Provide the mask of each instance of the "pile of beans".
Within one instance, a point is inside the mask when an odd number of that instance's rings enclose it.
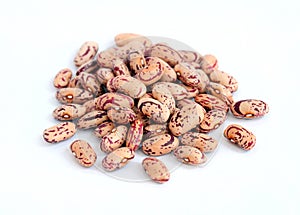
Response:
[[[68,67],[58,72],[54,79],[54,87],[57,88],[56,99],[62,104],[53,111],[53,117],[62,122],[43,131],[43,139],[49,143],[56,143],[69,139],[76,133],[77,129],[93,129],[93,134],[99,138],[99,148],[95,149],[85,140],[78,139],[72,142],[70,146],[71,151],[80,165],[87,167],[93,166],[97,160],[96,150],[100,150],[107,154],[101,162],[102,167],[107,171],[114,171],[125,166],[134,158],[137,150],[142,150],[146,157],[141,164],[151,179],[156,182],[161,183],[168,181],[170,177],[170,171],[158,157],[171,153],[182,163],[190,165],[198,165],[207,162],[206,154],[215,150],[218,145],[217,140],[209,136],[209,132],[216,129],[226,120],[229,110],[234,117],[248,119],[259,118],[269,111],[268,105],[263,101],[255,99],[249,99],[234,101],[232,94],[238,89],[238,82],[234,77],[218,69],[218,61],[214,55],[202,55],[194,51],[186,50],[176,50],[164,43],[153,44],[149,38],[135,34],[124,33],[116,36],[115,41],[116,46],[99,52],[97,43],[92,41],[85,42],[80,48],[75,57],[74,62],[77,69],[75,76]],[[244,150],[250,150],[255,146],[256,140],[255,135],[241,125],[231,124],[224,130],[224,137]]]

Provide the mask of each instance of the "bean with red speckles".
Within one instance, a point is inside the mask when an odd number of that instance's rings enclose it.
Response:
[[[169,109],[171,114],[173,114],[175,110],[176,106],[175,105],[175,100],[168,88],[164,85],[154,85],[152,89],[152,93],[153,97],[163,104],[167,106]]]
[[[111,79],[115,77],[115,76],[112,69],[108,68],[99,68],[96,72],[95,74],[100,84],[105,84]]]
[[[143,121],[139,119],[136,119],[131,125],[127,134],[126,141],[126,147],[127,147],[133,150],[133,151],[137,151],[139,147],[142,140],[143,134]]]
[[[86,107],[82,106],[84,105],[74,104],[66,104],[58,107],[54,110],[52,116],[56,119],[64,121],[67,120],[72,120],[78,118],[82,116],[86,113]]]
[[[109,133],[104,136],[103,137],[100,144],[100,148],[103,152],[108,153],[109,153],[120,147],[121,147],[125,140],[126,139],[127,127],[123,125],[120,125],[115,128]]]
[[[198,149],[194,147],[187,145],[183,145],[185,146],[180,146],[175,149],[174,152],[174,156],[181,162],[185,164],[193,165],[197,165],[205,163],[207,160],[207,159],[204,153],[203,153]]]
[[[113,107],[108,110],[107,113],[108,118],[113,122],[119,124],[127,124],[134,121],[137,117],[135,113],[132,109],[125,107],[121,107],[115,106],[117,107]]]
[[[168,129],[168,125],[166,124],[152,124],[150,125],[149,125],[144,128],[145,132],[145,137],[148,138],[149,138],[163,134],[167,134],[169,132]]]
[[[202,152],[210,152],[215,150],[218,145],[218,143],[215,139],[211,137],[206,134],[195,132],[188,132],[184,134],[183,134],[181,139],[181,143],[184,145],[187,145],[192,146],[197,148]]]
[[[78,88],[62,88],[58,90],[56,94],[56,98],[59,102],[64,103],[69,103],[82,104],[89,100],[93,98],[93,94],[91,92]]]
[[[87,129],[92,128],[97,126],[105,121],[109,120],[108,119],[107,113],[104,111],[99,110],[95,110],[95,111],[90,112],[81,117],[77,122],[77,124],[78,128],[85,129]]]
[[[158,80],[161,82],[175,82],[177,79],[177,75],[174,69],[167,63],[163,60],[157,57],[147,57],[146,59],[147,65],[153,65],[158,64],[160,69],[162,72],[163,73],[160,79]]]
[[[164,123],[168,120],[170,115],[170,111],[167,106],[156,100],[151,98],[143,98],[139,100],[138,105],[139,110],[145,115],[150,118],[154,121],[158,123]]]
[[[256,142],[256,138],[254,134],[245,128],[240,125],[234,124],[230,124],[224,131],[224,136],[230,141],[234,144],[245,150],[250,150],[255,146]]]
[[[204,118],[202,122],[200,123],[199,127],[199,131],[205,133],[209,132],[216,129],[225,121],[227,116],[227,112],[223,110],[213,109],[204,114]]]
[[[217,83],[211,82],[210,82],[208,86],[206,88],[208,93],[212,94],[213,96],[217,97],[223,101],[228,105],[232,104],[234,102],[231,91],[229,89],[222,85]]]
[[[218,69],[218,61],[215,56],[208,54],[209,55],[204,55],[202,58],[201,65],[201,69],[207,74],[209,74]]]
[[[263,101],[255,99],[249,99],[245,100],[241,100],[234,103],[230,106],[230,109],[234,116],[238,118],[243,118],[250,119],[260,117],[268,113],[269,112],[269,108],[268,104]]]
[[[121,168],[125,166],[129,161],[135,157],[135,152],[127,147],[121,147],[109,153],[102,161],[102,167],[107,171],[113,171],[119,168]]]
[[[229,108],[227,104],[223,101],[217,97],[209,94],[197,94],[199,95],[195,96],[195,102],[199,103],[202,106],[206,109],[208,110],[217,109],[228,111]]]
[[[60,70],[55,77],[53,83],[54,87],[59,88],[63,88],[68,87],[70,80],[71,82],[72,75],[72,71],[70,69],[66,68],[61,70]]]
[[[153,57],[157,57],[163,60],[169,64],[170,66],[174,66],[179,63],[183,61],[182,60],[180,53],[179,53],[174,49],[167,45],[163,44],[155,44],[148,50],[147,51],[146,55],[149,56]]]
[[[142,149],[145,154],[153,156],[158,156],[167,154],[174,150],[179,144],[179,140],[174,136],[169,134],[164,134],[156,136],[155,136],[146,140],[142,143]]]
[[[44,140],[50,143],[57,143],[70,138],[74,135],[77,130],[75,124],[71,122],[63,122],[58,124],[44,130],[43,135]]]
[[[94,73],[100,68],[96,60],[90,60],[79,67],[76,72],[76,76],[78,76],[83,72],[90,73]]]
[[[81,66],[82,65],[92,59],[93,59],[96,54],[98,50],[98,45],[97,43],[92,41],[87,41],[89,42],[86,42],[81,46],[74,59],[74,62],[77,67]]]
[[[94,131],[94,135],[100,138],[101,138],[112,131],[115,127],[114,123],[109,121],[105,121],[107,122],[104,122],[97,126],[95,130]]]
[[[134,100],[130,97],[126,95],[118,93],[105,93],[97,98],[96,101],[96,109],[105,110],[107,110],[112,107],[117,106],[132,108],[134,105]]]
[[[189,63],[200,63],[202,59],[202,55],[199,53],[194,51],[184,50],[180,50],[178,51],[181,56],[183,61]]]
[[[83,104],[83,105],[86,109],[86,113],[96,110],[96,104],[97,98],[93,98],[95,99],[92,99],[84,103]]]
[[[133,41],[138,41],[144,45],[146,47],[150,47],[152,44],[151,40],[148,38],[144,36],[138,34],[130,33],[121,33],[117,35],[116,35],[114,39],[115,42],[117,46],[121,47]]]
[[[75,140],[70,146],[71,151],[80,165],[84,167],[89,167],[93,166],[96,161],[97,157],[96,153],[95,152],[88,142],[87,142],[83,140]]]
[[[130,76],[130,72],[127,66],[124,62],[123,60],[119,59],[118,59],[114,61],[113,66],[113,72],[115,76],[124,75]]]
[[[146,61],[143,53],[137,52],[139,51],[135,51],[130,53],[129,52],[128,58],[130,69],[132,70],[136,73],[140,70],[144,68],[146,65]]]
[[[79,76],[79,80],[82,87],[84,89],[90,92],[94,95],[97,96],[101,94],[101,89],[100,84],[97,79],[95,75],[85,72],[81,72]]]
[[[149,176],[152,180],[158,183],[163,183],[169,181],[170,177],[170,174],[168,169],[164,163],[160,160],[156,158],[152,157],[147,157],[142,161],[142,165],[145,171]]]
[[[216,70],[211,73],[210,73],[209,77],[211,81],[217,83],[221,84],[227,88],[232,92],[233,92],[237,91],[238,87],[238,83],[236,79],[232,76],[224,72],[219,70]]]
[[[154,85],[162,85],[166,86],[171,93],[175,100],[180,100],[186,98],[188,95],[188,93],[186,89],[182,86],[178,84],[169,82],[159,82]]]

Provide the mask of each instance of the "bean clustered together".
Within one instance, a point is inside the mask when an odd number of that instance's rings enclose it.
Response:
[[[76,139],[71,143],[70,150],[79,164],[85,167],[92,167],[97,161],[97,149],[107,154],[102,160],[101,164],[104,170],[110,172],[124,167],[134,158],[137,151],[141,150],[145,155],[141,165],[152,180],[158,183],[163,183],[169,180],[170,173],[167,167],[158,157],[172,153],[178,161],[188,165],[200,165],[207,161],[206,154],[215,150],[219,142],[208,134],[217,129],[226,120],[229,113],[236,118],[251,119],[264,116],[269,110],[268,105],[263,101],[256,99],[243,99],[236,102],[233,98],[233,94],[238,88],[238,82],[233,76],[219,69],[218,59],[211,54],[203,55],[195,51],[185,50],[177,50],[165,43],[153,43],[151,39],[140,35],[128,33],[123,33],[115,36],[115,46],[99,52],[97,41],[88,41],[82,44],[74,59],[74,64],[77,68],[73,75],[72,69],[66,68],[59,71],[54,78],[53,85],[57,89],[55,97],[62,104],[53,111],[53,117],[60,122],[44,130],[42,138],[49,143],[57,143],[71,138],[78,129],[87,130],[93,130],[93,134],[99,138],[99,148],[93,148],[86,140]],[[244,150],[250,150],[255,146],[256,138],[252,132],[237,124],[231,124],[223,131],[224,135],[229,141]]]

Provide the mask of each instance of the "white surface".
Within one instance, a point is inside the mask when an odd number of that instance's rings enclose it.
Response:
[[[300,147],[298,135],[299,109],[298,67],[300,43],[299,15],[300,7],[298,1],[204,1],[115,1],[111,3],[100,1],[38,1],[9,1],[1,4],[0,13],[1,41],[0,39],[2,117],[0,169],[0,214],[178,214],[286,214],[293,215],[300,214],[299,201],[300,197],[299,180]],[[218,57],[220,68],[236,77],[240,84],[240,90],[234,95],[234,99],[255,98],[265,100],[270,106],[270,113],[259,120],[246,120],[229,119],[226,123],[239,122],[257,135],[257,145],[252,151],[245,153],[224,141],[212,161],[204,168],[187,168],[183,166],[171,174],[171,180],[162,186],[151,182],[139,183],[129,183],[113,179],[94,169],[84,169],[75,163],[67,148],[71,140],[55,145],[46,144],[42,138],[42,131],[56,122],[51,117],[52,111],[58,103],[54,101],[54,89],[51,81],[58,70],[71,65],[74,54],[80,45],[87,40],[98,40],[101,50],[112,43],[113,36],[121,32],[133,32],[142,34],[170,37],[186,43],[203,54],[212,53]]]

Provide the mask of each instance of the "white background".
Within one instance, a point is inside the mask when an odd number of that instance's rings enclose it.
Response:
[[[299,90],[298,86],[300,35],[299,20],[300,8],[299,1],[291,0],[281,1],[277,0],[269,1],[258,0],[246,1],[229,0],[225,1],[104,1],[39,1],[29,0],[25,1],[12,0],[1,3],[0,11],[1,107],[0,172],[0,214],[198,214],[278,214],[293,215],[300,214],[299,162]],[[251,130],[257,137],[257,145],[252,151],[245,153],[222,139],[220,147],[212,161],[205,168],[193,168],[181,167],[172,173],[170,181],[160,186],[152,182],[130,183],[114,179],[94,169],[85,169],[77,165],[67,149],[71,140],[55,145],[48,144],[42,140],[42,131],[55,123],[51,116],[51,112],[58,104],[54,98],[55,90],[52,86],[53,77],[61,68],[68,67],[75,69],[72,63],[75,52],[85,40],[96,40],[102,50],[112,43],[114,35],[123,32],[131,32],[147,35],[170,37],[186,43],[203,54],[210,53],[218,56],[220,68],[236,77],[240,85],[239,91],[233,95],[235,99],[253,98],[262,99],[270,105],[270,113],[261,119],[251,120],[239,120],[230,118],[226,123],[237,122]]]

